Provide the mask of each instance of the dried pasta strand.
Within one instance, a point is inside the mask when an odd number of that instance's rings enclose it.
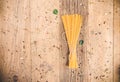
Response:
[[[72,26],[73,30],[71,31],[72,33],[71,34],[72,34],[72,44],[71,45],[72,48],[71,49],[72,49],[72,51],[70,49],[71,52],[69,56],[69,68],[77,68],[78,67],[78,64],[77,65],[76,48],[74,44],[75,43],[75,40],[74,39],[77,38],[75,37],[75,31],[77,27],[76,27],[76,24],[77,22],[76,21],[77,21],[77,15],[76,14],[74,15],[74,21],[73,22],[74,22],[73,27]],[[74,28],[73,27],[74,27]]]

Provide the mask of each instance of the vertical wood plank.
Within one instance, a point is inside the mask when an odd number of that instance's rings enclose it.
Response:
[[[59,65],[61,65],[62,72],[60,72],[60,82],[64,82],[62,81],[69,82],[87,82],[86,80],[87,74],[85,73],[87,73],[85,69],[85,66],[87,62],[85,62],[85,54],[86,46],[85,46],[86,44],[83,45],[83,46],[79,44],[79,42],[78,40],[77,47],[77,56],[79,68],[77,69],[72,69],[68,68],[68,62],[69,52],[67,42],[65,38],[64,27],[62,31],[64,33],[64,37],[62,38],[64,38],[62,42],[63,46],[62,50],[64,57],[63,55],[63,59],[61,58],[60,57],[60,61],[63,61],[64,63]],[[69,14],[78,14],[82,15],[83,19],[83,23],[81,32],[79,38],[79,40],[85,40],[86,34],[85,29],[87,29],[87,21],[88,13],[88,9],[87,4],[88,6],[88,1],[86,0],[63,0],[61,1],[62,5],[61,3],[62,6],[60,6],[61,10],[61,11],[60,15]],[[60,26],[61,27],[63,27],[61,23]],[[65,5],[67,4],[69,3],[69,5]],[[64,61],[62,60],[65,59]],[[67,66],[66,64],[67,62]]]
[[[0,57],[3,59],[0,59],[0,64],[1,64],[0,68],[0,72],[2,75],[0,76],[4,77],[0,79],[1,80],[0,82],[31,82],[31,70],[30,53],[30,33],[24,29],[26,29],[29,30],[30,28],[29,5],[29,0],[10,0],[12,1],[5,0],[1,0],[0,21]]]
[[[78,8],[78,13],[82,15],[83,19],[81,30],[79,37],[78,43],[77,46],[77,52],[78,56],[77,54],[78,60],[78,64],[79,66],[77,70],[77,82],[88,82],[88,78],[87,80],[88,76],[88,67],[87,69],[88,66],[87,65],[88,63],[86,59],[87,57],[87,51],[86,53],[87,47],[87,40],[88,42],[87,37],[88,35],[87,34],[88,26],[87,28],[88,22],[88,11],[89,13],[88,8],[88,0],[78,0],[78,5],[79,3]],[[83,41],[83,44],[80,44],[80,41]]]
[[[58,15],[53,14],[53,10],[55,9],[59,10],[59,1],[50,0],[44,1],[46,0],[31,0],[31,32],[32,30],[31,37],[31,48],[32,66],[32,82],[59,82],[59,55],[61,55],[59,50],[62,48],[60,48],[59,33],[59,25],[58,23],[59,19]]]
[[[120,82],[120,1],[118,0],[114,0],[114,82]]]
[[[113,82],[113,0],[89,0],[88,11],[89,11],[88,22],[88,30],[87,48],[88,68],[89,78],[88,82]]]
[[[60,35],[61,49],[60,51],[61,55],[59,57],[59,62],[60,60],[59,65],[59,70],[60,68],[59,77],[59,82],[69,82],[69,78],[70,74],[69,73],[70,71],[68,67],[68,53],[69,55],[68,47],[66,39],[66,37],[63,25],[62,21],[61,16],[65,14],[68,14],[67,10],[66,12],[67,4],[66,6],[67,0],[58,0],[60,1],[59,5],[60,3],[60,18],[59,27]]]

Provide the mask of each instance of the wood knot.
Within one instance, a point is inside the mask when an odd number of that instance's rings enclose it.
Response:
[[[13,77],[13,82],[17,82],[18,81],[18,77],[19,76],[15,75]]]

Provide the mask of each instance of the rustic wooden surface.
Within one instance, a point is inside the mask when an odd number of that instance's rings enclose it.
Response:
[[[65,7],[69,7],[63,5],[64,0],[8,0],[0,0],[0,82],[120,82],[120,0],[78,0],[79,4],[79,12],[83,17],[84,19],[81,32],[79,38],[77,48],[79,68],[76,70],[69,69],[67,65],[68,59],[68,47],[66,41],[63,25],[60,18],[63,12],[70,13],[70,12],[63,9]],[[58,9],[59,13],[57,15],[53,14],[53,9]],[[79,44],[79,40],[84,40],[84,44],[82,45]],[[71,9],[71,13],[74,11]],[[70,0],[66,0],[67,2]]]

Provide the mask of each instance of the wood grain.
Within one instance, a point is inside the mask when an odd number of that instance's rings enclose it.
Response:
[[[17,0],[13,0],[9,1],[5,0],[0,0],[1,4],[2,4],[0,12],[0,58],[1,56],[0,61],[1,61],[0,64],[1,65],[0,68],[1,77],[2,77],[0,82],[31,82],[31,63],[30,58],[31,60],[30,51],[30,33],[24,29],[26,29],[29,30],[30,28],[29,5],[29,0],[20,0],[22,1]]]
[[[120,1],[118,0],[114,0],[114,82],[120,82]]]
[[[59,1],[50,0],[44,1],[46,0],[31,0],[31,48],[32,66],[32,82],[59,82],[59,55],[60,57],[61,53],[59,53],[61,42],[58,40],[60,39],[59,26],[58,21],[59,23],[59,13],[58,15],[54,15],[53,12],[54,9],[58,9],[59,11]]]
[[[77,0],[38,0],[0,0],[0,82],[120,82],[119,66],[120,67],[120,23],[120,4],[119,0],[78,0],[79,5],[74,5],[72,2],[77,1]],[[77,46],[77,54],[79,66],[78,70],[69,69],[67,65],[68,61],[68,56],[69,52],[64,30],[63,25],[61,19],[61,15],[65,14],[69,14],[78,13],[82,15],[84,20],[83,23]],[[57,9],[59,13],[57,15],[53,14],[53,9]],[[84,40],[84,44],[82,45],[79,44],[79,40]],[[73,4],[71,6],[69,3],[69,1]]]
[[[89,77],[87,82],[113,82],[113,0],[89,0],[88,9],[89,13],[88,20],[88,29],[87,36],[88,34],[87,43],[87,60],[85,61],[88,61],[88,71]]]

